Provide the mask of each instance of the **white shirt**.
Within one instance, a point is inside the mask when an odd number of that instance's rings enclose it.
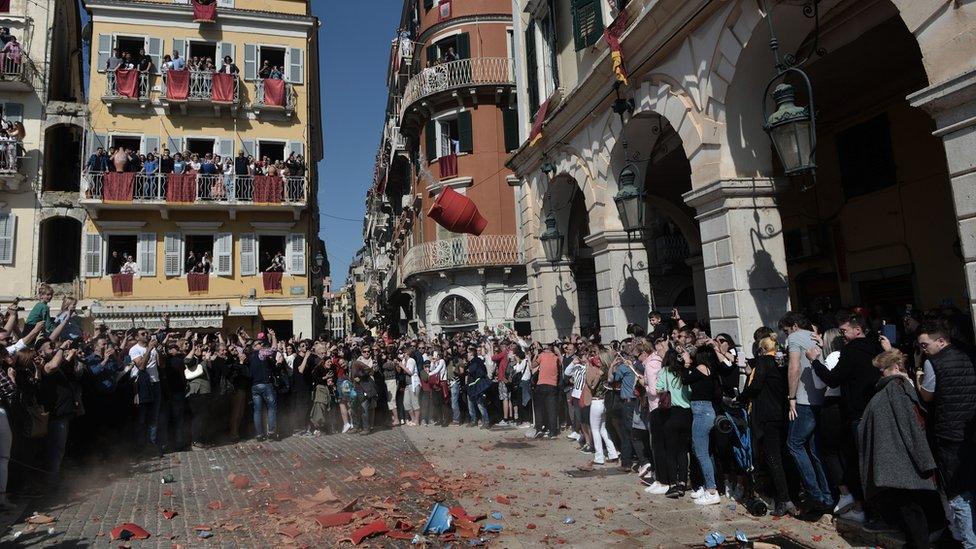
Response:
[[[934,394],[936,390],[936,377],[933,365],[929,359],[925,359],[923,363],[923,375],[920,383],[920,387],[929,393]]]
[[[157,364],[158,364],[158,356],[157,352],[154,348],[150,353],[145,365],[145,369],[149,375],[152,382],[158,383],[160,381]],[[146,355],[148,349],[140,344],[136,344],[129,349],[129,357],[134,363],[136,359]],[[134,378],[138,375],[138,368],[133,368],[130,375]]]
[[[19,339],[16,343],[7,347],[6,348],[8,354],[13,355],[18,351],[23,349],[27,347],[27,346],[23,339]]]
[[[841,396],[841,391],[840,387],[831,388],[814,373],[813,378],[813,383],[816,388],[821,390],[827,388],[826,392],[824,394],[825,397]],[[824,361],[824,365],[828,370],[832,370],[838,364],[840,356],[840,351],[834,351],[828,355]]]
[[[528,357],[519,362],[514,365],[514,369],[517,373],[521,373],[521,381],[527,381],[531,380],[531,368],[528,367],[529,363]]]
[[[431,369],[429,372],[429,376],[438,375],[442,378],[446,377],[445,376],[446,368],[446,362],[442,359],[437,359],[433,364]]]
[[[412,389],[420,387],[421,382],[419,374],[417,371],[417,366],[416,362],[413,358],[408,356],[405,361],[404,365],[404,369],[411,377],[411,387]]]

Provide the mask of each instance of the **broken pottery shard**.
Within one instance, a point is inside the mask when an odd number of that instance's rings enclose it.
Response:
[[[218,500],[213,500],[213,501],[208,502],[207,507],[212,510],[218,510],[222,508],[222,503]]]
[[[178,513],[175,511],[164,510],[162,513],[165,519],[168,520],[172,520]]]
[[[317,503],[335,503],[339,501],[339,498],[335,496],[330,487],[324,487],[319,490],[312,496],[311,496],[310,500]]]
[[[278,533],[286,536],[293,539],[297,537],[302,533],[300,529],[293,525],[289,525],[283,527],[279,529]]]
[[[127,541],[131,539],[148,539],[150,536],[149,532],[142,527],[134,523],[123,523],[111,530],[111,540],[120,540]]]
[[[343,512],[316,516],[315,520],[322,528],[327,528],[345,525],[353,521],[355,517],[355,514],[350,512]]]
[[[229,476],[229,480],[235,488],[242,490],[247,488],[250,484],[250,480],[246,475],[236,474],[232,474]]]
[[[370,478],[376,474],[376,469],[368,466],[361,469],[359,473],[362,478]]]
[[[27,524],[46,524],[54,522],[54,518],[44,514],[33,513],[27,520]]]
[[[510,502],[509,498],[503,495],[497,495],[495,499],[497,503],[504,505],[508,505],[511,503]]]
[[[351,535],[352,544],[359,545],[363,540],[372,536],[389,532],[389,528],[383,520],[376,520],[354,531]]]

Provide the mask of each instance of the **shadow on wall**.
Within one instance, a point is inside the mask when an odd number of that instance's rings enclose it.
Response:
[[[650,310],[649,296],[641,291],[639,283],[632,274],[628,274],[628,271],[633,272],[626,266],[624,266],[625,278],[623,287],[619,294],[619,300],[625,316],[628,325],[635,324],[639,326],[646,327],[647,316]]]
[[[764,250],[759,250],[754,253],[754,264],[748,271],[747,277],[751,295],[763,326],[774,327],[779,319],[789,308],[789,297],[786,277],[775,268],[772,258],[769,253]],[[760,326],[742,327],[750,331]]]
[[[568,304],[568,301],[561,292],[556,298],[554,304],[551,308],[551,312],[558,338],[568,337],[572,335],[572,331],[576,321],[576,316]]]

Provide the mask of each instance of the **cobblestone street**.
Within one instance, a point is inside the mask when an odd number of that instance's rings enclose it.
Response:
[[[436,500],[461,503],[468,513],[502,525],[503,531],[492,539],[491,545],[509,547],[570,544],[574,546],[700,546],[706,533],[717,530],[730,538],[738,528],[752,539],[783,535],[809,547],[848,547],[826,518],[818,523],[752,517],[730,504],[698,509],[688,498],[678,501],[644,495],[632,477],[609,469],[585,471],[587,458],[566,441],[527,440],[522,429],[497,427],[488,433],[480,429],[419,427],[380,431],[369,436],[336,435],[313,438],[291,437],[277,443],[250,442],[203,451],[177,453],[109,473],[110,464],[100,471],[69,471],[64,490],[22,506],[15,524],[4,530],[3,545],[30,547],[109,545],[111,529],[128,521],[148,530],[150,538],[130,541],[131,547],[268,546],[336,546],[358,526],[382,519],[391,529],[398,520],[419,529]],[[324,529],[315,518],[344,508],[362,512],[351,524]],[[384,535],[362,542],[376,546],[407,545],[414,532],[399,531],[400,540]],[[51,523],[30,525],[26,521],[35,512],[53,519]],[[230,475],[245,475],[249,486],[236,487]],[[178,513],[168,520],[163,511]],[[172,474],[172,483],[160,482]],[[201,539],[201,530],[212,536]]]

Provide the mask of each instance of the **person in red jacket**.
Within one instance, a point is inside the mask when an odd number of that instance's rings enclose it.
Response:
[[[496,366],[497,379],[499,396],[503,409],[503,419],[497,425],[505,426],[515,422],[513,407],[511,401],[508,375],[509,355],[510,351],[507,343],[493,344],[493,352],[491,359]]]

